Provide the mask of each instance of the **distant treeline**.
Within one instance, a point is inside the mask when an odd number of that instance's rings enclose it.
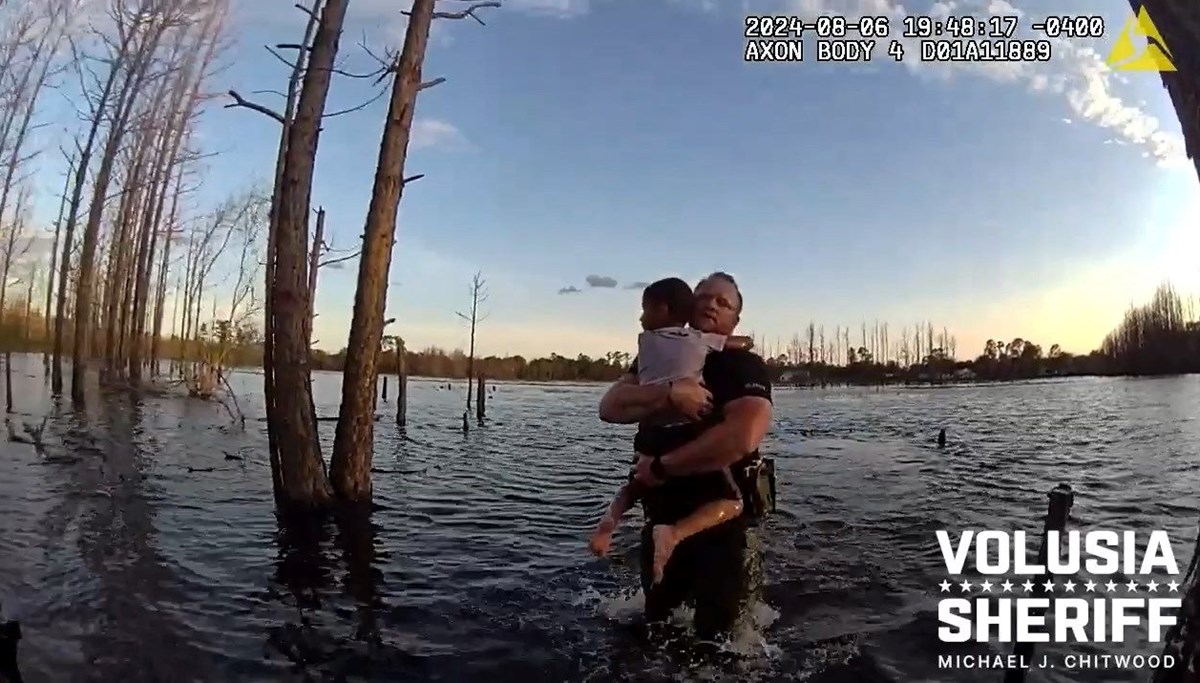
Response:
[[[810,324],[807,333],[810,345],[798,333],[783,351],[766,346],[768,364],[780,384],[872,384],[902,382],[1001,381],[1053,376],[1182,374],[1200,372],[1200,325],[1195,318],[1193,301],[1184,299],[1168,284],[1163,284],[1147,305],[1131,308],[1117,327],[1105,338],[1099,349],[1083,356],[1062,351],[1056,343],[1046,348],[1031,340],[1016,337],[1010,341],[989,340],[976,358],[962,361],[954,357],[954,338],[945,331],[935,334],[930,323],[903,330],[896,341],[889,339],[886,325],[876,325],[870,332],[863,326],[860,346],[849,343],[849,328],[836,328],[836,342],[827,342],[821,329]],[[554,381],[612,381],[624,374],[632,359],[630,353],[614,351],[596,359],[584,354],[571,357],[554,354],[541,358],[487,356],[475,359],[476,372],[498,380]],[[410,376],[466,378],[470,359],[463,351],[430,347],[420,351],[405,351],[405,370]],[[27,319],[23,302],[6,307],[2,336],[13,350],[44,351],[44,322],[35,315]],[[226,347],[235,340],[226,355],[228,366],[261,366],[261,335],[255,330],[241,329],[235,334],[220,334]],[[201,354],[212,341],[194,339],[183,342],[172,336],[162,340],[162,358],[190,358]],[[323,370],[340,370],[346,354],[313,350],[312,368]],[[398,367],[394,342],[381,353],[380,372],[394,375]]]
[[[871,348],[890,350],[885,327],[869,337],[875,345],[848,346],[843,364],[820,359],[818,351],[809,351],[817,359],[795,361],[797,342],[785,353],[772,356],[767,362],[775,370],[777,382],[810,385],[824,384],[933,383],[953,381],[1005,381],[1059,376],[1154,375],[1200,373],[1200,323],[1196,319],[1193,299],[1183,299],[1169,283],[1159,287],[1149,303],[1129,310],[1120,324],[1103,341],[1101,348],[1083,356],[1062,351],[1056,343],[1047,348],[1019,336],[1010,341],[988,340],[979,355],[971,360],[959,360],[953,356],[954,339],[944,331],[935,337],[931,325],[917,326],[913,344],[903,332],[896,357],[876,362]],[[910,362],[912,349],[922,349],[927,349]]]

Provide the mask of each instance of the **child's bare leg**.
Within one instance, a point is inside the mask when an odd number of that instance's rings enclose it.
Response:
[[[652,530],[652,537],[654,544],[654,561],[653,566],[655,582],[661,581],[665,567],[676,546],[685,539],[739,516],[743,510],[742,500],[730,498],[717,500],[703,504],[689,515],[673,525],[655,525]]]
[[[604,515],[599,521],[589,541],[589,547],[594,554],[601,557],[606,556],[610,548],[613,536],[621,518],[635,503],[641,492],[634,482],[630,482],[622,487]]]

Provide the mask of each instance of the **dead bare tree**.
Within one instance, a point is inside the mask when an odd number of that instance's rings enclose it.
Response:
[[[20,75],[6,100],[12,104],[0,110],[0,149],[6,150],[2,185],[0,185],[0,217],[4,216],[8,207],[8,201],[19,171],[28,157],[23,156],[34,115],[41,95],[46,86],[51,67],[55,63],[54,56],[59,47],[65,40],[71,11],[74,7],[74,0],[53,0],[45,5],[46,15],[31,28],[34,32],[41,31],[40,36],[35,40],[27,58],[21,65]],[[26,6],[22,11],[37,10]]]
[[[36,153],[27,153],[26,144],[33,127],[33,118],[46,87],[57,52],[66,40],[69,28],[78,4],[77,0],[49,0],[45,3],[25,5],[15,10],[18,14],[12,24],[13,32],[0,51],[0,84],[3,91],[0,100],[0,150],[4,151],[3,181],[0,185],[0,223],[6,214],[11,191],[17,182],[21,168]],[[34,36],[23,59],[21,47],[27,36]],[[6,76],[11,73],[18,74],[9,88]],[[14,226],[25,219],[19,217],[14,220]],[[8,403],[11,410],[11,398]]]
[[[32,327],[32,306],[34,291],[34,287],[40,274],[38,262],[36,260],[29,263],[26,269],[26,274],[25,279],[27,286],[25,301],[25,309],[23,315],[23,335],[24,349],[28,350],[31,337]]]
[[[323,236],[324,229],[323,218],[319,211],[316,233],[323,235],[319,240],[314,234],[313,247],[314,251],[310,255],[310,335],[312,325],[319,314],[315,311],[315,302],[318,280],[318,276],[313,274],[314,267],[319,275],[320,269],[340,269],[345,262],[357,259],[361,256],[361,248],[354,250],[334,248]],[[310,347],[316,342],[310,341]]]
[[[32,40],[31,36],[36,35],[40,17],[35,6],[25,6],[12,11],[6,11],[5,21],[0,26],[0,93],[3,97],[0,102],[4,102],[6,107],[11,106],[15,109],[16,95],[19,88],[9,80],[12,73],[22,71],[20,57],[22,52]]]
[[[79,274],[75,271],[73,287],[67,287],[68,276],[72,274],[72,257],[76,242],[74,236],[91,158],[100,127],[118,74],[115,59],[110,65],[110,70],[99,95],[92,106],[91,122],[85,144],[78,146],[79,161],[74,170],[74,185],[69,206],[59,267],[59,279],[60,285],[57,298],[55,318],[55,333],[53,345],[51,383],[53,393],[60,394],[62,390],[62,357],[64,350],[64,318],[66,311],[68,291],[78,292]]]
[[[13,265],[28,252],[32,244],[31,240],[26,237],[29,203],[28,189],[22,186],[18,192],[15,215],[3,228],[3,232],[0,236],[0,322],[6,315],[7,295],[9,285],[18,283],[10,281]],[[10,339],[4,338],[6,413],[13,413],[13,400],[11,370],[11,344]],[[24,323],[28,327],[28,319]]]
[[[149,74],[153,57],[167,29],[175,20],[174,14],[166,12],[151,0],[139,0],[136,8],[131,11],[122,0],[114,0],[110,15],[115,25],[119,40],[115,42],[102,37],[111,48],[110,72],[117,72],[121,84],[110,107],[98,109],[97,117],[108,115],[110,119],[106,140],[92,186],[92,197],[85,226],[79,262],[75,304],[72,376],[72,400],[79,405],[85,401],[84,384],[91,354],[91,332],[94,322],[93,299],[95,287],[95,259],[101,224],[115,163],[126,134],[137,96]]]
[[[365,225],[352,320],[343,375],[342,394],[331,465],[333,485],[338,495],[347,502],[369,503],[372,493],[370,474],[373,451],[374,404],[390,266],[398,207],[406,184],[417,177],[405,178],[404,170],[417,98],[422,90],[443,81],[423,82],[422,72],[430,29],[434,18],[477,18],[473,12],[480,7],[497,7],[500,3],[477,3],[460,13],[435,12],[435,0],[413,0],[403,46],[398,56],[385,64],[393,76],[389,109],[382,137],[372,195]]]
[[[467,412],[471,411],[472,401],[472,388],[475,376],[474,369],[477,324],[487,318],[488,314],[480,315],[479,306],[487,300],[486,282],[483,278],[481,272],[476,272],[472,279],[470,288],[471,304],[469,315],[459,312],[455,313],[458,317],[468,322],[470,331],[469,342],[468,367],[467,373],[468,377],[468,389],[466,403]]]
[[[113,232],[108,251],[107,275],[104,280],[102,311],[105,320],[104,333],[105,371],[112,374],[116,369],[120,355],[118,340],[123,331],[123,316],[125,294],[128,290],[128,263],[132,257],[133,248],[129,234],[134,223],[138,221],[143,197],[143,185],[147,159],[151,146],[149,138],[155,133],[151,126],[140,126],[135,129],[130,146],[125,150],[123,186],[112,224]],[[160,80],[160,85],[149,104],[150,111],[147,116],[158,116],[165,80]]]
[[[266,278],[264,381],[272,474],[278,509],[299,511],[324,508],[333,498],[320,448],[310,384],[309,349],[305,335],[308,308],[307,295],[308,216],[310,211],[312,180],[320,129],[349,0],[317,0],[308,12],[310,19],[293,65],[284,115],[230,92],[235,104],[267,115],[283,124],[269,224]]]
[[[233,195],[220,205],[208,220],[195,223],[189,242],[184,295],[184,324],[182,338],[185,361],[190,340],[195,342],[197,354],[195,361],[201,365],[206,364],[200,336],[209,278],[223,258],[230,243],[238,236],[245,245],[246,233],[257,228],[263,223],[268,201],[260,190],[252,189],[240,194]],[[238,281],[236,291],[243,292],[246,283]],[[193,367],[194,374],[203,371],[203,367]],[[245,270],[244,264],[238,267],[239,274]],[[215,304],[216,298],[210,295],[208,300]]]
[[[183,187],[182,182],[185,165],[181,164],[177,168],[172,194],[172,205],[167,224],[163,232],[163,254],[160,260],[152,329],[150,355],[152,366],[152,375],[158,375],[160,356],[160,349],[168,273],[170,265],[171,248],[180,232],[178,228],[179,202]],[[177,299],[175,309],[179,308]]]
[[[304,460],[307,454],[297,456],[294,478],[290,478],[286,491],[283,475],[283,467],[279,446],[279,415],[276,410],[275,394],[274,325],[274,289],[276,256],[279,228],[279,206],[284,194],[284,174],[288,159],[287,152],[304,74],[312,53],[310,49],[322,10],[323,0],[313,0],[310,8],[304,10],[308,17],[302,39],[290,72],[283,113],[279,114],[266,107],[247,101],[235,91],[228,91],[235,103],[227,106],[241,106],[265,114],[281,123],[268,225],[267,247],[264,262],[264,327],[263,352],[264,406],[266,414],[269,456],[274,498],[278,510],[290,505],[289,500],[292,491],[304,501],[306,492],[312,492],[312,505],[324,501],[328,485],[317,481],[304,486],[299,482],[303,476],[324,477],[323,460],[318,469],[315,463]],[[321,60],[331,65],[337,49],[337,36],[341,31],[340,21],[334,32],[332,46],[327,46]],[[307,104],[318,109],[318,123],[308,124],[319,128],[319,114],[324,112],[325,95],[315,91],[319,84],[314,83],[313,97],[320,101]],[[312,152],[315,157],[315,139]],[[329,41],[327,33],[322,39]],[[344,4],[340,11],[345,14]]]
[[[244,425],[244,416],[228,382],[226,370],[230,353],[240,344],[249,320],[258,310],[255,294],[255,286],[260,255],[258,237],[268,211],[269,201],[263,193],[249,195],[248,210],[239,213],[236,220],[227,227],[226,232],[237,245],[237,255],[224,271],[224,280],[234,282],[229,292],[229,304],[225,315],[219,318],[214,314],[206,324],[198,327],[207,330],[208,342],[201,350],[201,365],[190,379],[189,390],[192,395],[224,402],[227,397],[234,402],[229,414]],[[206,263],[200,263],[198,277],[206,277],[211,267]],[[222,386],[226,393],[224,397],[217,395]]]
[[[150,193],[139,233],[138,255],[134,275],[132,299],[128,307],[131,319],[129,333],[133,339],[128,348],[127,362],[130,381],[136,384],[140,382],[146,350],[146,312],[150,289],[150,280],[169,191],[174,167],[181,162],[181,155],[203,94],[202,89],[221,44],[228,8],[224,1],[211,5],[196,26],[196,32],[183,34],[180,41],[192,49],[179,70],[172,86],[166,126],[162,129],[151,181],[154,191]],[[172,212],[177,209],[178,185],[176,181],[176,192]],[[169,254],[164,246],[163,266]]]
[[[57,326],[57,321],[52,322],[52,299],[55,282],[55,272],[57,263],[59,244],[71,178],[74,170],[75,158],[72,154],[68,160],[68,166],[56,221],[50,256],[51,260],[47,276],[44,313],[45,336],[47,341],[51,339],[53,333],[52,326]],[[43,352],[43,363],[44,373],[49,374],[50,362],[49,346],[45,344]],[[59,286],[63,286],[60,281]]]
[[[326,214],[323,208],[318,208],[316,224],[312,245],[309,254],[309,262],[307,304],[308,304],[305,331],[306,344],[311,348],[313,327],[315,316],[315,301],[320,263],[320,258],[324,244],[324,230]]]
[[[813,365],[816,360],[815,350],[816,338],[816,330],[814,322],[810,321],[806,331],[807,334],[808,364]]]

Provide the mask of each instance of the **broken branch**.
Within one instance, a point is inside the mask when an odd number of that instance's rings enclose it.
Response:
[[[264,46],[268,53],[269,53],[282,63],[291,69],[296,69],[296,64],[289,61],[274,49],[269,46]]]
[[[483,8],[497,8],[501,7],[501,2],[492,2],[478,2],[463,10],[455,12],[433,12],[433,18],[438,19],[462,19],[468,17],[472,18],[480,24],[485,26],[487,25],[474,12]],[[411,12],[407,11],[401,12],[406,16],[411,16]]]
[[[227,94],[234,99],[234,103],[225,105],[225,108],[243,107],[261,113],[270,117],[282,124],[285,123],[284,116],[267,107],[247,100],[234,90],[230,90]]]
[[[360,256],[362,250],[359,250],[347,256],[331,259],[318,263],[318,268],[336,264],[356,258]]]
[[[381,89],[375,96],[363,103],[354,107],[326,114],[324,118],[330,118],[361,110],[367,107],[382,98],[382,96],[388,93],[388,89]]]

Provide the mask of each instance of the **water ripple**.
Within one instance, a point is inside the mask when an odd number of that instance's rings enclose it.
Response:
[[[1066,481],[1077,489],[1073,525],[1163,528],[1182,540],[1193,537],[1200,470],[1197,378],[1128,381],[1092,379],[929,389],[777,391],[776,423],[764,449],[777,459],[781,510],[765,524],[767,579],[759,633],[744,644],[751,656],[697,669],[672,651],[647,648],[629,628],[638,608],[634,519],[619,531],[612,560],[586,555],[586,534],[629,469],[632,428],[603,425],[594,417],[601,386],[499,384],[489,402],[490,421],[462,435],[463,383],[411,382],[407,433],[385,418],[376,423],[375,488],[380,508],[368,524],[281,531],[272,516],[261,409],[253,399],[261,377],[235,376],[249,420],[246,433],[230,430],[220,407],[187,399],[109,394],[82,418],[63,412],[47,428],[53,458],[43,459],[25,445],[0,443],[0,599],[23,623],[22,662],[28,681],[256,681],[305,680],[498,681],[714,680],[927,681],[996,679],[936,669],[936,654],[959,651],[936,640],[936,586],[943,566],[932,532],[943,527],[1039,528],[1047,489]],[[39,379],[17,390],[19,408],[37,416],[56,410]],[[314,380],[320,415],[336,414],[337,377],[319,374]],[[1140,680],[1138,672],[1110,672],[1110,680]],[[332,441],[333,423],[320,423],[324,445]],[[940,428],[948,431],[948,447],[935,447]],[[1107,646],[1145,652],[1146,643]],[[1185,564],[1192,548],[1175,549]]]

